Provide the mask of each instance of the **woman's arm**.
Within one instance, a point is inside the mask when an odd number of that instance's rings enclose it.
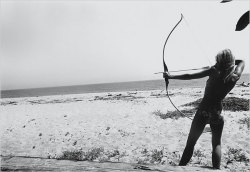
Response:
[[[196,79],[205,77],[210,75],[211,73],[214,69],[214,67],[205,67],[207,68],[203,68],[202,71],[191,74],[187,74],[175,75],[171,75],[168,73],[164,73],[163,76],[164,78],[173,79],[185,80]]]
[[[237,65],[235,69],[234,74],[235,74],[239,77],[240,77],[244,69],[245,63],[243,60],[235,60],[235,64]]]
[[[236,67],[233,73],[226,78],[225,81],[225,82],[229,82],[230,81],[235,82],[239,80],[242,73],[244,69],[245,63],[243,60],[235,60],[235,63]]]

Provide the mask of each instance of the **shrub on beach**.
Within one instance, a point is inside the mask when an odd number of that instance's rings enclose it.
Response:
[[[157,110],[152,113],[157,116],[158,116],[162,119],[164,119],[171,118],[171,119],[175,118],[175,115],[174,114],[170,114],[164,113],[159,110]]]
[[[104,151],[104,149],[102,148],[94,148],[92,149],[91,149],[86,152],[80,150],[64,151],[61,156],[60,156],[55,159],[65,160],[69,160],[82,161],[87,160],[92,161],[98,158]]]
[[[249,99],[234,97],[228,97],[224,99],[222,103],[223,105],[223,109],[229,111],[234,111],[232,112],[239,111],[248,111],[249,109]],[[197,108],[200,103],[202,99],[198,99],[198,100],[182,105],[185,106],[192,106],[196,108]]]
[[[162,119],[166,119],[169,118],[173,119],[177,119],[182,118],[187,116],[184,116],[179,112],[177,110],[173,111],[169,111],[166,113],[161,112],[160,110],[157,110],[152,113],[157,116],[158,116]],[[196,109],[192,109],[188,110],[181,110],[181,113],[182,111],[185,115],[189,116],[192,116],[194,114],[195,110]]]
[[[154,149],[151,154],[151,161],[149,162],[154,163],[160,163],[162,161],[163,155],[163,149],[160,150]]]
[[[238,162],[244,163],[248,164],[250,160],[249,161],[249,156],[247,156],[247,153],[241,149],[238,149],[229,147],[226,153],[226,163],[227,165],[231,163]]]
[[[104,148],[100,147],[97,148],[92,148],[85,152],[81,150],[64,151],[61,156],[57,157],[56,158],[56,159],[61,160],[65,160],[82,161],[93,161],[97,160],[99,162],[115,161],[119,161],[124,155],[125,157],[125,152],[121,153],[120,154],[119,150],[105,151]]]
[[[162,149],[155,149],[151,150],[145,149],[138,153],[141,154],[137,159],[137,163],[140,164],[144,165],[149,164],[166,164],[174,166],[176,166],[178,165],[181,154],[181,152],[177,151],[173,152],[169,152],[164,148],[160,148]]]
[[[83,159],[84,153],[84,152],[78,150],[74,150],[72,151],[64,151],[61,156],[57,157],[56,158],[56,159],[61,160],[70,160],[79,161]]]
[[[92,161],[98,158],[99,156],[100,158],[100,155],[104,153],[104,149],[102,148],[94,148],[92,149],[91,149],[84,153],[84,160],[87,160]]]
[[[226,98],[223,102],[223,106],[225,110],[236,112],[234,111],[249,111],[249,99],[240,98],[234,97],[230,97]]]
[[[246,125],[249,130],[250,128],[250,117],[246,117],[244,118],[239,120],[238,123]]]
[[[203,165],[207,166],[208,165],[207,156],[206,156],[204,151],[199,149],[196,149],[193,154],[193,156],[191,160],[192,163],[197,164]]]

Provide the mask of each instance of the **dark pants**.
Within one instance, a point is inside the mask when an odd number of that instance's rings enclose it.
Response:
[[[209,123],[211,128],[212,134],[212,145],[213,149],[212,154],[212,159],[213,167],[218,169],[220,168],[221,154],[221,137],[224,124],[224,122],[223,117],[218,114],[214,114],[208,113],[212,115],[204,115],[204,111],[198,110],[193,120],[190,131],[187,141],[186,146],[184,151],[180,162],[179,165],[182,166],[186,165],[190,160],[192,156],[194,149],[194,147],[198,139],[202,133],[206,124]]]

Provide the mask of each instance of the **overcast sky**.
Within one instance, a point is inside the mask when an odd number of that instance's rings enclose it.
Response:
[[[162,49],[166,38],[183,13],[185,18],[173,33],[166,46],[165,59],[170,70],[197,68],[214,64],[214,58],[218,51],[227,48],[231,49],[236,58],[246,60],[245,73],[249,73],[249,25],[241,32],[234,31],[236,23],[242,14],[249,10],[249,0],[237,0],[227,3],[219,3],[221,0],[207,1],[190,1],[186,0],[180,1],[158,1],[152,0],[142,1],[101,1],[59,0],[45,1],[39,0],[29,1],[18,0],[14,1],[1,0],[0,9],[1,25],[0,29],[1,49],[1,90],[13,89],[43,87],[100,83],[158,79],[162,79],[162,75],[154,75],[155,72],[163,71],[162,58]]]

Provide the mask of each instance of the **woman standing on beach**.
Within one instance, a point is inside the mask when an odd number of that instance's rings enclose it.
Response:
[[[175,75],[171,75],[168,73],[164,73],[163,76],[164,78],[186,80],[202,78],[208,76],[209,77],[206,83],[205,91],[204,96],[199,106],[192,123],[189,135],[187,141],[186,146],[181,159],[179,165],[182,166],[186,165],[190,160],[192,156],[195,144],[202,133],[204,128],[206,124],[210,124],[211,129],[212,133],[212,145],[213,149],[212,154],[212,162],[214,168],[219,169],[221,160],[221,137],[224,124],[224,120],[221,115],[222,107],[222,101],[228,93],[232,90],[236,83],[239,79],[243,71],[244,67],[244,61],[240,60],[235,60],[234,57],[229,49],[226,49],[219,52],[216,56],[216,64],[201,71],[197,73],[189,74]]]

